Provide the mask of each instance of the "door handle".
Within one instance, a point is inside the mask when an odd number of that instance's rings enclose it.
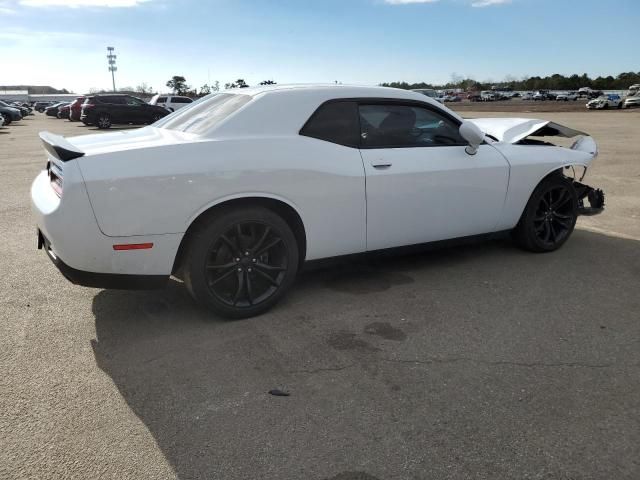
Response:
[[[375,168],[378,169],[384,169],[388,168],[392,166],[392,163],[388,161],[380,160],[376,160],[378,161],[374,161],[370,164]]]

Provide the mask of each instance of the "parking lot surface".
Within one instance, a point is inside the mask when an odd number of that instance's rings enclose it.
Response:
[[[333,480],[450,479],[640,479],[640,305],[640,111],[546,113],[537,115],[592,133],[600,145],[600,155],[586,182],[607,192],[607,211],[598,217],[580,219],[577,231],[564,247],[553,254],[527,254],[503,239],[391,258],[374,258],[302,273],[290,295],[269,314],[247,320],[223,322],[197,307],[176,280],[165,290],[145,292],[103,291],[69,285],[35,244],[37,235],[29,213],[29,185],[46,160],[36,132],[44,129],[65,135],[96,133],[89,127],[37,115],[0,130],[0,188],[0,239],[2,243],[0,293],[0,478],[235,479],[329,479]],[[463,112],[464,116],[520,116],[524,114]],[[291,396],[279,398],[266,393],[273,388],[287,389]]]

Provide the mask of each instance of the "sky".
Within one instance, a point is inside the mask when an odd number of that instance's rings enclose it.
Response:
[[[106,46],[114,46],[117,57],[116,88],[135,87],[144,82],[156,91],[167,92],[166,81],[174,75],[183,75],[194,88],[218,80],[221,85],[242,77],[251,85],[266,79],[284,83],[338,82],[369,85],[395,81],[445,83],[455,75],[486,81],[498,81],[508,77],[560,74],[616,75],[625,71],[640,71],[640,11],[640,0],[185,0],[0,0],[0,85],[50,85],[79,93],[111,87],[111,76],[107,69]]]

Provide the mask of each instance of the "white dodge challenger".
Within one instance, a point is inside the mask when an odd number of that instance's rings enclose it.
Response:
[[[211,94],[143,129],[67,138],[44,132],[40,135],[48,155],[46,169],[37,176],[31,188],[32,207],[38,231],[38,242],[66,278],[75,284],[103,288],[150,288],[163,286],[171,275],[181,279],[194,298],[224,317],[239,318],[260,314],[275,304],[293,283],[296,273],[304,261],[511,230],[516,243],[533,252],[555,251],[570,237],[578,215],[599,213],[604,207],[604,193],[579,182],[598,152],[592,137],[549,121],[511,118],[466,120],[430,98],[412,91],[374,87],[326,86],[276,86]],[[570,148],[553,145],[547,137],[578,137]]]

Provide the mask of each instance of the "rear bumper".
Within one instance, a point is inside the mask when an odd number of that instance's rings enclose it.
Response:
[[[72,283],[77,285],[94,288],[115,289],[156,289],[165,287],[169,277],[168,275],[136,275],[124,274],[102,273],[79,270],[69,266],[52,251],[51,245],[47,238],[38,229],[38,249],[44,249],[46,254],[66,279]]]
[[[99,229],[75,159],[64,163],[64,192],[61,198],[57,196],[50,184],[46,170],[37,176],[32,186],[31,193],[32,214],[39,233],[39,247],[44,247],[48,255],[66,277],[75,284],[104,288],[151,288],[163,284],[172,272],[174,260],[183,235],[177,234],[119,237],[107,237]],[[152,243],[152,248],[141,250],[117,250],[115,245]],[[55,160],[50,156],[50,162]]]

